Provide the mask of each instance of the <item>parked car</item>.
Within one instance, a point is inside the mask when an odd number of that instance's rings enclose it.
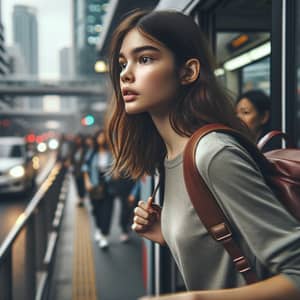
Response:
[[[24,139],[20,137],[0,137],[0,193],[13,193],[26,192],[32,189],[35,185],[36,170],[33,165],[33,159],[32,154],[27,153],[26,148],[26,143]]]

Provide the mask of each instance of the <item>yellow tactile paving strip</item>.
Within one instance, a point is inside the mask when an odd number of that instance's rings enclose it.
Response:
[[[75,232],[74,243],[73,276],[72,274],[72,300],[97,300],[95,280],[95,271],[94,264],[93,247],[91,239],[91,228],[88,215],[86,209],[82,207],[83,208],[76,208]]]

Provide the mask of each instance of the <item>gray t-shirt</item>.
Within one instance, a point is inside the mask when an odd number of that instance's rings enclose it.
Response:
[[[197,147],[196,156],[197,166],[203,178],[230,222],[238,243],[260,279],[266,278],[279,273],[286,275],[300,290],[300,223],[293,218],[279,202],[264,181],[258,167],[243,147],[231,137],[225,134],[213,132],[202,138]],[[162,229],[163,235],[172,253],[185,282],[187,289],[192,290],[229,288],[245,285],[243,277],[236,271],[231,259],[223,247],[210,236],[200,220],[189,198],[184,184],[182,154],[176,158],[165,162],[165,195],[162,213]]]

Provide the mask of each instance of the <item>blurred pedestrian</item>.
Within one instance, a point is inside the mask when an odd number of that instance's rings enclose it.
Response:
[[[59,141],[59,145],[57,153],[57,161],[61,162],[63,166],[67,168],[70,166],[70,162],[72,150],[72,148],[71,144],[66,135],[67,134],[61,134],[61,137]]]
[[[131,221],[131,213],[133,208],[131,204],[128,199],[130,193],[134,184],[134,181],[129,178],[125,178],[122,176],[120,176],[113,179],[113,190],[115,197],[117,197],[120,201],[120,208],[119,223],[121,230],[120,241],[123,242],[127,242],[129,239],[129,233]]]
[[[106,140],[106,136],[104,130],[98,130],[94,136],[94,150],[85,162],[83,166],[85,187],[89,194],[93,210],[93,214],[95,221],[96,230],[94,236],[95,239],[98,243],[100,248],[104,249],[109,246],[108,235],[109,237],[113,206],[113,197],[110,184],[111,182],[111,177],[108,173],[112,163],[112,157]]]
[[[79,206],[83,206],[84,202],[85,193],[86,193],[84,182],[83,174],[82,170],[82,166],[85,160],[85,151],[83,135],[77,134],[74,139],[74,145],[71,157],[71,161],[72,169],[75,180],[77,190],[79,198],[77,202],[78,207]]]

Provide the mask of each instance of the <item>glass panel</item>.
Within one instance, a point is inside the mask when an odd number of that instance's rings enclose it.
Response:
[[[247,66],[242,69],[242,92],[243,92],[254,89],[258,89],[263,90],[266,94],[270,95],[270,57],[267,57],[267,58]]]
[[[22,146],[20,145],[1,145],[0,148],[0,157],[7,158],[19,158],[23,156]]]
[[[216,70],[216,74],[220,80],[232,93],[236,96],[241,92],[252,89],[261,89],[270,95],[270,60],[269,56],[270,50],[270,34],[267,32],[217,32],[216,50],[216,54],[218,69]]]

